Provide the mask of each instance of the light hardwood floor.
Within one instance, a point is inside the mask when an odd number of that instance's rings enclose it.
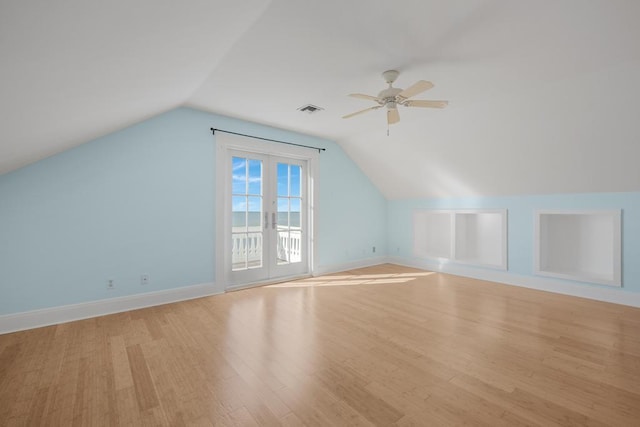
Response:
[[[495,426],[542,425],[640,425],[640,309],[388,265],[254,289],[0,336],[0,425],[132,425],[233,425],[260,426],[399,425],[478,425]]]

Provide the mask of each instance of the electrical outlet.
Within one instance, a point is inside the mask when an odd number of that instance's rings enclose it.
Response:
[[[108,290],[113,289],[115,288],[115,284],[114,280],[108,280],[107,284],[107,288]]]
[[[149,284],[150,280],[149,275],[148,275],[144,274],[146,275],[141,275],[141,285],[145,285]]]

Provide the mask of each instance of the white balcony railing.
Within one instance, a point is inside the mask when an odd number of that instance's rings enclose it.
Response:
[[[233,270],[239,270],[247,268],[255,268],[263,265],[262,255],[263,253],[263,235],[260,231],[255,233],[232,233],[232,260]],[[301,262],[301,249],[302,245],[300,228],[293,227],[289,228],[282,227],[278,227],[276,254],[278,264]]]

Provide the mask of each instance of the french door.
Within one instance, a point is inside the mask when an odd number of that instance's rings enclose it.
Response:
[[[230,217],[227,233],[228,251],[226,259],[230,261],[230,272],[227,265],[229,288],[268,281],[274,279],[300,275],[308,273],[308,232],[307,161],[273,155],[233,150],[228,150],[228,170],[231,176],[226,180],[228,184],[227,213]]]

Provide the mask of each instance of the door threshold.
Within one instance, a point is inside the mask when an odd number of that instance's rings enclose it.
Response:
[[[304,273],[306,274],[285,277],[277,278],[264,281],[254,282],[246,284],[233,285],[229,286],[225,289],[225,292],[231,292],[253,288],[287,282],[312,277],[311,273]]]

